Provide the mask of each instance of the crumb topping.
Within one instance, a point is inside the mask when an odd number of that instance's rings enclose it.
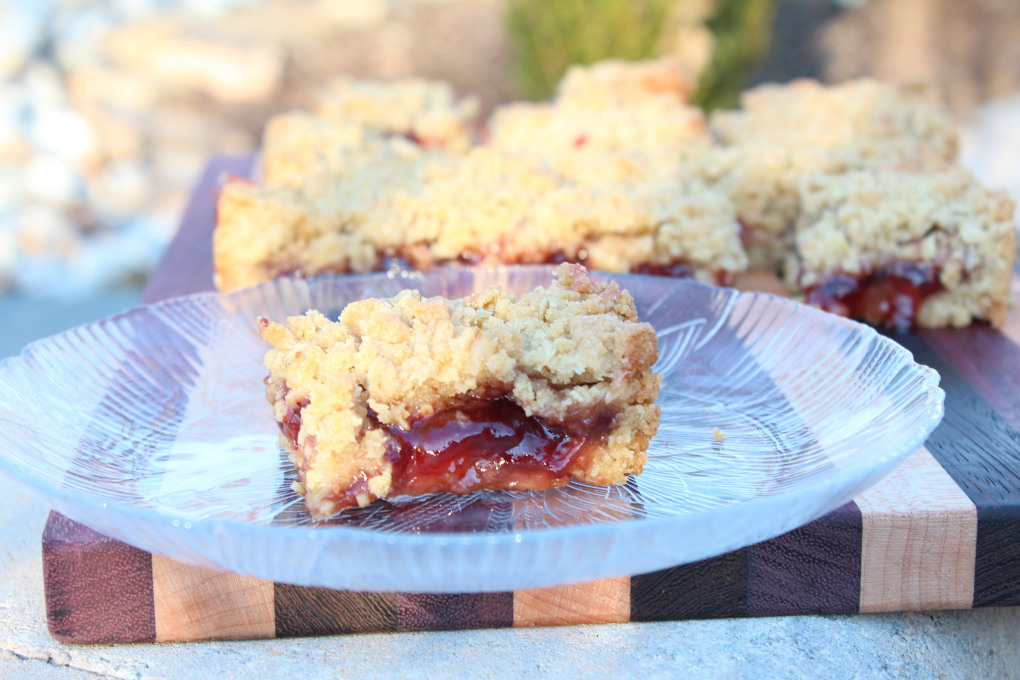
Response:
[[[289,445],[310,510],[319,517],[331,514],[339,492],[365,480],[365,499],[385,497],[392,483],[393,461],[386,457],[394,445],[384,425],[407,430],[417,421],[469,399],[509,398],[529,415],[571,432],[571,422],[612,414],[612,429],[591,455],[569,471],[574,478],[598,484],[616,484],[641,471],[647,444],[657,428],[659,409],[654,404],[661,378],[650,370],[657,357],[657,340],[652,326],[638,322],[632,297],[615,284],[592,281],[582,266],[560,265],[553,285],[516,297],[495,286],[460,300],[424,297],[409,289],[390,299],[366,299],[349,304],[334,323],[315,311],[287,319],[286,324],[260,321],[260,335],[273,346],[264,359],[270,371],[266,392],[279,423],[300,412],[300,431]]]
[[[716,111],[711,118],[711,129],[724,144],[764,142],[844,151],[852,155],[854,164],[872,167],[878,165],[909,166],[913,169],[944,168],[955,160],[958,143],[956,128],[949,113],[932,91],[926,88],[895,86],[868,77],[830,86],[806,78],[787,84],[766,84],[746,91],[741,98],[741,109],[736,111]]]
[[[635,102],[650,100],[676,104],[689,104],[697,83],[675,57],[666,56],[653,60],[630,62],[618,59],[610,59],[588,66],[574,65],[569,67],[557,90],[556,102],[566,107],[597,109],[612,106],[632,106]]]
[[[708,283],[726,283],[750,266],[780,273],[795,293],[810,296],[818,281],[861,274],[858,286],[877,286],[869,298],[881,297],[882,273],[922,263],[941,280],[918,314],[924,325],[962,325],[979,318],[1000,324],[1008,295],[1003,283],[1016,254],[1007,244],[1010,203],[972,191],[938,189],[975,182],[956,179],[957,132],[947,111],[931,90],[861,79],[831,86],[808,80],[755,87],[743,94],[741,110],[713,112],[708,122],[689,102],[692,81],[674,61],[666,59],[635,63],[612,61],[570,69],[551,103],[513,103],[494,110],[484,142],[468,139],[475,106],[439,83],[415,80],[375,83],[342,79],[324,93],[314,113],[287,113],[271,120],[264,135],[262,186],[228,182],[220,195],[214,242],[217,287],[226,291],[279,276],[373,271],[393,261],[422,270],[444,265],[578,262],[597,270],[694,277]],[[875,191],[870,224],[849,215],[867,203],[858,185],[888,179],[905,192]],[[842,202],[847,219],[819,215],[818,200]],[[938,219],[933,234],[913,234],[913,225]]]
[[[797,223],[796,256],[787,273],[802,288],[817,285],[834,272],[859,278],[897,263],[921,263],[938,271],[938,282],[945,290],[924,302],[918,312],[918,323],[925,326],[965,325],[973,318],[986,318],[1000,324],[1004,313],[1012,270],[1012,257],[1001,254],[1015,252],[1017,232],[1013,223],[1014,204],[1006,195],[981,188],[967,171],[956,169],[942,173],[921,174],[892,171],[847,173],[839,176],[818,176],[803,178],[800,189],[803,211]]]
[[[467,149],[472,144],[472,131],[478,111],[478,100],[473,97],[457,99],[449,85],[440,81],[412,78],[386,82],[340,77],[329,83],[319,95],[313,108],[314,112],[325,119],[344,123],[353,122],[390,134],[405,135],[426,146],[437,146],[454,151]]]

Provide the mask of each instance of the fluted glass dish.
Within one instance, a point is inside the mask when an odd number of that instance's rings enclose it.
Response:
[[[423,275],[405,272],[299,280],[283,279],[227,294],[207,293],[147,305],[34,343],[0,365],[0,467],[42,493],[55,510],[113,538],[184,562],[294,584],[360,590],[427,592],[507,591],[643,573],[720,554],[787,532],[845,503],[918,448],[942,418],[944,397],[935,370],[914,363],[909,352],[872,329],[765,293],[743,293],[681,280],[631,275],[610,276],[635,297],[641,319],[653,323],[659,337],[662,421],[644,472],[619,488],[575,484],[545,492],[479,492],[465,496],[442,494],[346,510],[328,522],[312,522],[291,486],[296,474],[278,444],[278,429],[264,395],[262,358],[267,348],[256,333],[256,316],[278,319],[314,308],[334,317],[348,302],[414,287],[426,294],[459,297],[495,283],[517,293],[551,282],[552,267],[450,268]]]

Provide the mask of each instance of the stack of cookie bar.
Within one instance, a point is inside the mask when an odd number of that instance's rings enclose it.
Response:
[[[259,183],[231,180],[223,185],[214,240],[217,286],[226,291],[280,276],[376,271],[394,265],[425,269],[451,264],[580,262],[595,270],[682,276],[724,285],[746,268],[770,269],[781,275],[793,293],[830,311],[893,327],[965,325],[975,320],[1003,321],[1016,245],[1012,203],[1004,195],[986,190],[956,164],[956,127],[931,92],[864,79],[830,87],[808,80],[747,90],[740,109],[705,115],[688,101],[693,85],[674,62],[664,59],[640,64],[611,61],[568,71],[553,102],[512,104],[497,108],[483,125],[476,120],[473,100],[458,100],[445,84],[415,80],[381,84],[344,79],[329,86],[311,112],[288,113],[270,121],[265,131]]]

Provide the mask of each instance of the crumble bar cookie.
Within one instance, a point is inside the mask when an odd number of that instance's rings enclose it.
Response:
[[[656,61],[629,63],[617,60],[608,60],[589,67],[572,66],[560,84],[556,100],[552,104],[515,103],[496,108],[490,118],[488,145],[518,152],[535,153],[548,160],[577,149],[600,151],[653,152],[695,145],[705,146],[711,142],[702,110],[689,104],[692,83],[675,60],[664,58]]]
[[[574,65],[569,67],[558,87],[556,101],[560,106],[595,109],[623,105],[628,106],[643,100],[664,100],[678,104],[689,104],[697,83],[675,57],[666,56],[653,60],[632,62],[616,59],[605,60],[589,66]]]
[[[706,146],[711,142],[702,111],[692,106],[663,106],[658,100],[643,104],[596,109],[576,108],[567,109],[547,104],[514,103],[497,108],[490,119],[488,144],[495,147],[549,157],[579,149],[603,151],[654,151],[662,149],[678,149],[693,145]]]
[[[742,244],[746,251],[750,268],[779,271],[793,245],[794,227],[801,210],[799,187],[802,178],[809,175],[843,172],[848,168],[838,155],[828,150],[761,143],[748,143],[733,147],[717,147],[686,155],[683,162],[685,169],[725,194],[732,203],[740,228]]]
[[[308,194],[326,188],[340,180],[364,182],[369,181],[383,182],[387,185],[401,185],[407,182],[405,175],[418,173],[417,166],[424,162],[443,162],[456,157],[445,150],[425,147],[401,137],[388,136],[358,123],[343,123],[304,113],[296,112],[276,116],[270,119],[264,132],[260,158],[263,185],[274,188],[288,188]]]
[[[213,233],[214,281],[219,290],[227,292],[282,276],[300,274],[310,275],[330,273],[363,273],[381,268],[381,257],[371,237],[371,229],[365,228],[374,206],[370,196],[361,196],[346,203],[337,197],[312,200],[288,189],[269,189],[241,180],[231,180],[222,187],[217,201],[217,222]]]
[[[266,393],[281,431],[281,443],[291,456],[309,512],[320,520],[347,506],[364,506],[376,499],[439,492],[468,493],[481,489],[542,490],[567,484],[572,479],[599,485],[621,484],[644,468],[647,446],[659,426],[660,410],[655,404],[661,378],[650,370],[657,357],[657,338],[650,324],[638,323],[633,298],[614,283],[593,282],[580,265],[561,265],[548,289],[538,288],[518,298],[495,286],[460,300],[424,297],[409,289],[390,299],[366,299],[349,304],[334,323],[315,311],[287,319],[286,326],[259,318],[259,332],[273,347],[266,355]]]
[[[471,146],[478,104],[474,96],[457,100],[449,84],[439,81],[412,78],[386,82],[341,77],[334,80],[320,92],[312,111],[327,119],[343,122],[354,122],[387,134],[402,135],[424,146],[434,146],[462,152]]]
[[[380,270],[386,258],[401,258],[422,271],[448,263],[503,264],[578,261],[604,271],[650,273],[693,277],[709,283],[726,283],[747,265],[732,207],[724,195],[696,179],[681,180],[652,172],[621,182],[591,177],[583,184],[560,174],[538,159],[480,146],[464,157],[436,159],[395,156],[387,163],[382,155],[362,164],[347,177],[335,177],[328,183],[304,185],[302,189],[259,187],[240,181],[228,182],[221,191],[213,240],[217,288],[226,291],[289,274],[309,275]]]
[[[261,181],[265,186],[289,188],[299,190],[310,182],[327,181],[332,176],[349,171],[351,166],[350,156],[366,146],[366,129],[360,124],[328,121],[320,117],[300,112],[293,112],[270,117],[263,132],[259,161],[261,165]]]
[[[927,327],[964,326],[977,318],[999,325],[1003,324],[1016,248],[1013,203],[1003,194],[985,190],[964,170],[956,169],[942,173],[921,174],[892,171],[859,172],[805,178],[801,187],[802,212],[795,237],[796,252],[787,271],[788,283],[803,290],[808,302],[845,315],[900,328],[916,325]]]
[[[927,88],[898,86],[871,79],[859,79],[828,87],[812,80],[798,80],[788,84],[767,84],[745,91],[741,97],[742,110],[713,112],[710,121],[711,130],[723,144],[736,145],[752,142],[836,150],[847,155],[846,162],[858,167],[886,167],[924,171],[947,169],[956,159],[958,142],[957,132],[951,116],[935,95]]]
[[[732,274],[744,270],[747,264],[732,207],[723,194],[694,179],[683,180],[678,175],[625,182],[574,182],[534,157],[481,147],[474,149],[448,177],[431,180],[419,194],[402,193],[396,197],[383,238],[394,244],[401,239],[411,246],[400,253],[423,270],[442,262],[515,263],[579,262],[601,271],[653,273],[690,276],[712,283],[728,281]]]
[[[866,78],[828,87],[807,79],[783,85],[769,84],[748,90],[741,96],[743,110],[713,112],[710,122],[711,131],[724,146],[689,155],[688,160],[697,173],[718,184],[733,200],[743,231],[743,241],[752,266],[779,271],[792,245],[794,226],[801,210],[799,188],[802,177],[859,170],[943,171],[951,167],[956,156],[957,132],[948,112],[930,91],[919,88],[899,87]]]
[[[417,192],[431,174],[438,173],[457,156],[425,149],[403,139],[374,137],[369,145],[363,144],[348,156],[325,160],[313,171],[314,162],[301,165],[295,144],[290,148],[296,152],[286,163],[280,155],[268,168],[264,187],[237,178],[226,182],[221,188],[217,202],[216,226],[212,234],[216,287],[225,292],[288,274],[311,276],[329,273],[362,273],[381,269],[389,244],[380,241],[379,224],[397,192]],[[307,146],[308,155],[315,155],[314,148]]]

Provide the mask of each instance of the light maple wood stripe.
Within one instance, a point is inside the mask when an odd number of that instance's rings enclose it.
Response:
[[[973,605],[977,533],[977,512],[974,504],[953,480],[926,448],[922,447],[878,483],[853,500],[862,512],[862,552],[860,612],[869,612],[969,608]]]
[[[1014,275],[1011,282],[1010,304],[1007,309],[1005,321],[1001,329],[1002,333],[1015,342],[1020,343],[1020,277]]]
[[[157,555],[152,555],[153,592],[155,608],[156,640],[161,642],[224,639],[248,639],[271,638],[275,636],[274,587],[272,582],[188,565]]]
[[[629,577],[616,577],[582,584],[541,589],[514,591],[514,627],[536,626],[553,626],[592,623],[622,623],[630,620],[631,606],[631,581]]]

